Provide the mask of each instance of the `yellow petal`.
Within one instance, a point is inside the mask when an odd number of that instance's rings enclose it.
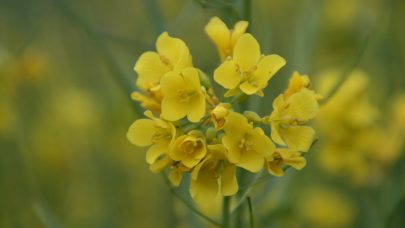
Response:
[[[267,162],[267,169],[269,173],[275,176],[280,177],[284,175],[284,172],[282,168],[278,165],[272,162]]]
[[[250,83],[246,81],[244,82],[240,85],[240,88],[245,94],[250,95],[257,93],[259,91],[259,87],[257,85],[253,85]]]
[[[146,154],[146,160],[148,164],[152,164],[162,155],[168,152],[168,146],[169,146],[167,142],[161,142],[151,146],[148,150]]]
[[[215,176],[215,173],[211,172],[208,171],[199,173],[197,180],[190,179],[190,194],[195,201],[201,204],[205,204],[213,201],[216,197],[219,191],[217,190],[219,189],[218,180]]]
[[[233,195],[237,193],[238,189],[238,185],[236,175],[236,167],[233,165],[226,165],[221,175],[221,191],[222,195],[227,196]]]
[[[314,92],[307,89],[304,89],[294,94],[289,97],[287,101],[289,105],[287,109],[285,111],[285,115],[289,115],[293,117],[294,119],[303,120],[307,120],[311,119],[315,117],[319,110],[319,106],[317,101],[314,95]]]
[[[280,129],[279,129],[280,127],[278,122],[272,122],[271,125],[271,137],[273,141],[279,145],[285,146],[286,145],[284,141],[279,133]]]
[[[245,132],[249,131],[253,128],[252,127],[248,122],[247,118],[243,115],[239,113],[231,111],[225,119],[226,119],[226,121],[223,130],[224,128],[225,133],[228,134],[232,135],[232,137],[238,138],[242,137],[245,133]]]
[[[212,17],[211,19],[205,27],[205,30],[210,39],[217,45],[219,49],[224,50],[228,47],[230,35],[230,32],[227,26],[220,18],[216,17]]]
[[[266,136],[261,128],[257,127],[258,128],[255,128],[251,136],[251,141],[253,145],[254,146],[252,146],[255,151],[260,154],[264,157],[271,156],[271,155],[275,149],[275,146],[271,140]]]
[[[250,34],[246,33],[241,36],[236,43],[234,50],[233,57],[234,61],[239,65],[242,71],[250,71],[255,67],[258,62],[260,58],[260,47],[258,43],[254,37]]]
[[[137,86],[143,89],[147,89],[149,85],[157,84],[166,72],[167,72],[171,69],[161,61],[160,57],[157,53],[153,52],[144,52],[139,58],[134,67],[134,69],[138,75]]]
[[[201,89],[201,85],[199,77],[199,74],[196,68],[189,67],[182,70],[182,74],[184,79],[184,83],[191,89],[200,91]]]
[[[251,172],[255,173],[259,171],[263,168],[264,164],[264,157],[254,151],[244,151],[241,155],[241,156],[238,163],[237,162],[237,166],[241,167]]]
[[[228,90],[224,95],[224,97],[230,97],[238,95],[242,93],[242,92],[238,86],[237,88]]]
[[[190,121],[195,123],[200,121],[203,116],[204,116],[206,110],[206,106],[205,97],[202,95],[200,95],[198,96],[192,100],[191,100],[189,104],[187,117]]]
[[[280,134],[285,143],[287,144],[290,149],[296,150],[304,152],[307,152],[312,144],[314,139],[315,133],[314,129],[310,127],[306,126],[289,126],[280,130]]]
[[[130,142],[135,145],[140,146],[148,146],[152,144],[152,138],[155,133],[155,124],[153,120],[147,119],[139,119],[134,122],[130,127],[127,133],[127,137]]]
[[[184,89],[185,85],[184,78],[180,75],[177,73],[173,72],[169,72],[163,76],[160,82],[161,89],[163,94],[164,94],[165,98],[169,97],[173,97],[177,96],[177,92],[181,89]]]
[[[247,21],[240,21],[235,24],[235,25],[231,35],[231,46],[234,47],[237,41],[240,37],[243,33],[244,34],[249,24]]]
[[[165,168],[166,166],[170,165],[172,161],[171,160],[168,156],[165,156],[164,158],[156,160],[153,164],[150,165],[150,170],[155,173],[159,172]]]
[[[257,83],[260,85],[266,85],[269,80],[273,77],[276,72],[286,64],[286,63],[285,59],[277,55],[273,54],[274,55],[269,55],[262,58],[257,65],[257,70],[253,73],[256,77],[257,79]]]
[[[191,61],[191,57],[189,53],[189,51],[186,45],[181,39],[170,37],[167,32],[163,32],[158,38],[156,44],[156,48],[159,54],[161,55],[169,61],[169,64],[173,65],[173,67],[177,67],[177,68],[181,69],[185,67],[190,66]]]
[[[174,99],[171,99],[167,98],[169,99],[163,99],[162,102],[162,108],[161,117],[166,120],[172,121],[176,121],[184,117],[187,113],[188,112],[187,105],[183,105],[185,104],[177,101],[179,100]]]
[[[233,89],[237,87],[241,80],[241,76],[237,70],[235,63],[231,60],[228,60],[220,65],[214,72],[214,80],[219,84],[225,88],[228,89]]]
[[[172,169],[169,176],[169,179],[172,184],[172,185],[176,186],[176,187],[180,185],[182,178],[184,173],[182,172],[178,169]]]
[[[298,156],[296,157],[288,158],[284,159],[284,163],[289,165],[294,168],[298,170],[300,170],[306,166],[306,159],[300,156]]]

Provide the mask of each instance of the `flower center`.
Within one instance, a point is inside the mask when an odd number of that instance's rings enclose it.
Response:
[[[182,151],[189,155],[193,155],[197,153],[202,150],[203,144],[200,140],[189,140],[187,141],[186,141],[181,145]]]
[[[248,141],[246,134],[245,137],[240,140],[238,146],[242,151],[252,151],[253,149],[253,144],[249,139]]]
[[[177,92],[179,100],[182,103],[186,103],[190,101],[196,94],[196,92],[194,91],[188,91],[185,89],[179,89]]]
[[[277,165],[278,165],[282,164],[283,160],[283,159],[279,153],[278,152],[274,152],[273,155],[273,160],[272,162],[276,164]]]
[[[163,140],[170,140],[172,137],[171,133],[167,131],[168,130],[159,126],[155,126],[155,132],[152,137],[152,143],[157,143]]]

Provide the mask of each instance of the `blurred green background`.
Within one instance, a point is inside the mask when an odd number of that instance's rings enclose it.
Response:
[[[156,37],[164,31],[184,40],[192,52],[194,65],[211,74],[219,62],[215,47],[204,33],[204,26],[212,16],[219,16],[231,26],[241,17],[243,10],[242,0],[134,0],[130,1],[0,0],[0,227],[206,227],[171,195],[160,176],[150,172],[144,158],[145,150],[130,145],[125,136],[128,127],[141,114],[129,97],[134,88],[135,74],[132,68],[137,58],[146,50],[153,50]],[[368,93],[370,102],[380,112],[377,124],[383,128],[389,124],[391,103],[405,90],[405,32],[403,28],[405,3],[399,0],[252,0],[250,32],[259,40],[263,53],[276,53],[287,59],[287,65],[279,72],[266,89],[266,101],[252,97],[249,108],[263,114],[270,113],[272,99],[285,89],[289,77],[294,70],[307,74],[316,82],[325,70],[347,70],[368,36],[367,47],[358,65],[369,77]],[[405,226],[405,162],[402,143],[395,160],[367,171],[373,178],[365,184],[352,183],[349,176],[328,174],[316,163],[318,154],[322,152],[322,133],[319,142],[307,157],[309,165],[301,172],[290,170],[284,178],[274,178],[258,187],[253,198],[258,227],[398,227]],[[241,221],[242,228],[246,221]]]

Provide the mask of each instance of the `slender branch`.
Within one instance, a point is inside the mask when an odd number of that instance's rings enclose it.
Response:
[[[252,206],[251,197],[247,197],[247,202],[249,210],[250,224],[250,228],[254,228],[254,219]]]
[[[350,65],[345,71],[343,71],[342,75],[338,81],[332,89],[325,97],[321,102],[323,104],[327,103],[330,99],[334,95],[347,79],[351,74],[358,64],[362,58],[367,47],[370,35],[369,33],[368,33],[361,44],[354,58],[352,63]]]
[[[221,224],[203,213],[195,207],[186,199],[172,187],[170,181],[167,176],[164,172],[162,172],[162,176],[166,185],[169,189],[172,194],[178,199],[186,206],[193,211],[193,212],[209,222],[218,227],[221,227]]]
[[[251,0],[243,0],[243,18],[244,20],[249,22],[250,26],[247,28],[247,32],[250,32],[251,28],[251,16],[252,4]]]

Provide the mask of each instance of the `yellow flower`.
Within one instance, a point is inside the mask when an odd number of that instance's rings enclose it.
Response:
[[[298,198],[296,207],[298,215],[307,223],[307,227],[313,227],[317,228],[324,227],[352,227],[354,220],[356,217],[356,209],[352,201],[340,192],[339,192],[334,189],[330,189],[320,186],[316,186],[306,190],[301,194],[303,198]]]
[[[145,93],[138,92],[134,92],[131,94],[131,98],[136,101],[140,102],[141,106],[146,109],[159,114],[161,111],[161,101],[163,96],[160,90],[160,89],[155,91],[150,89],[149,89],[144,92]]]
[[[184,166],[188,168],[192,168],[198,164],[205,156],[207,152],[206,147],[206,142],[202,132],[194,130],[187,133],[189,134],[179,136],[173,143],[170,148],[169,156],[175,161],[180,161]]]
[[[225,123],[225,119],[229,113],[231,108],[232,108],[230,104],[226,103],[219,103],[211,112],[211,120],[214,124],[216,130],[221,130],[223,127]]]
[[[201,204],[206,204],[212,202],[220,191],[223,196],[235,195],[238,190],[238,185],[236,175],[236,169],[235,165],[229,163],[226,158],[226,150],[223,145],[219,144],[207,146],[209,153],[202,162],[197,165],[193,170],[191,174],[190,187],[190,194],[195,201]]]
[[[255,128],[247,121],[246,117],[241,114],[234,112],[232,112],[227,116],[224,128],[225,134],[222,138],[223,145],[227,148],[228,152],[227,156],[230,162],[236,164],[236,165],[252,172],[257,172],[263,168],[264,164],[264,158],[270,156],[275,149],[273,142],[266,136],[261,128],[257,127]]]
[[[134,145],[144,147],[151,146],[148,150],[146,155],[146,159],[147,163],[151,165],[151,171],[157,172],[161,170],[168,165],[171,161],[166,156],[169,150],[169,146],[174,139],[176,134],[176,130],[174,126],[169,122],[154,117],[150,111],[146,111],[144,115],[151,119],[139,119],[134,122],[130,127],[127,133],[127,137],[130,142]]]
[[[284,95],[283,93],[285,99],[292,95],[293,94],[298,92],[302,90],[303,89],[308,89],[312,91],[311,87],[311,83],[309,77],[306,75],[300,75],[299,72],[295,71],[289,80],[288,88],[285,90]],[[314,91],[314,95],[317,100],[321,100],[322,99],[322,95],[320,94],[315,94],[315,92]]]
[[[268,172],[275,176],[283,176],[284,174],[283,166],[288,165],[298,170],[302,169],[306,164],[306,160],[302,157],[300,152],[293,150],[292,150],[285,148],[277,148],[272,154],[271,156],[266,158],[266,161]]]
[[[246,33],[239,38],[235,46],[232,59],[224,62],[214,71],[214,80],[223,87],[230,90],[224,96],[231,96],[235,95],[241,91],[246,94],[250,95],[255,94],[263,96],[262,90],[267,86],[268,82],[280,68],[284,66],[286,62],[283,58],[277,55],[273,55],[261,56],[259,44],[251,34]]]
[[[302,124],[315,117],[318,112],[319,107],[312,91],[306,90],[302,90],[284,99],[283,95],[279,95],[273,102],[273,111],[267,121],[271,122],[271,137],[278,145],[288,146],[288,148],[304,152],[308,151],[314,139],[315,131],[310,126],[302,126]]]
[[[182,180],[184,173],[191,171],[189,170],[191,169],[187,167],[180,162],[176,161],[173,161],[171,167],[170,173],[169,175],[169,179],[174,186],[179,186]]]
[[[156,42],[156,46],[157,52],[148,51],[142,54],[139,58],[134,67],[135,72],[139,75],[136,82],[137,86],[143,90],[146,90],[154,87],[159,84],[160,81],[164,74],[170,71],[174,71],[178,72],[184,68],[192,66],[192,58],[186,45],[181,39],[170,37],[167,32],[163,32],[158,38]]]
[[[237,22],[231,31],[224,22],[220,18],[216,17],[212,17],[208,24],[206,25],[205,30],[209,37],[214,42],[218,49],[221,60],[222,61],[226,60],[227,57],[232,56],[234,47],[237,41],[242,34],[244,34],[248,26],[248,21],[241,21]]]
[[[206,107],[205,96],[205,92],[199,81],[198,71],[194,68],[184,68],[180,73],[172,72],[167,73],[161,80],[161,89],[164,96],[162,102],[162,110],[161,117],[170,121],[176,121],[186,116],[192,122],[198,122],[204,116]]]

